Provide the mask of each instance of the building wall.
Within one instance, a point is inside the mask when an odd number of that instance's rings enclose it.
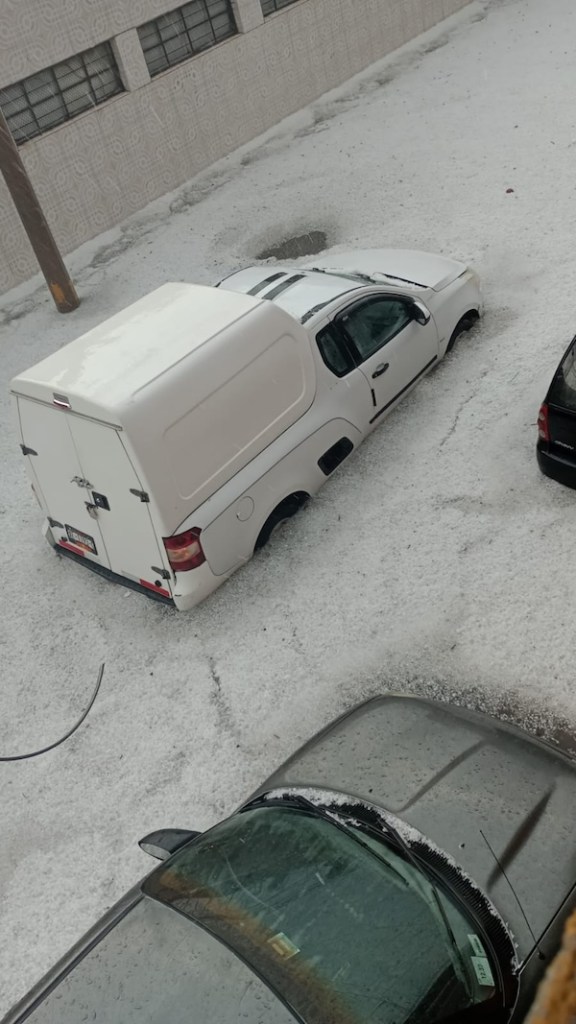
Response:
[[[300,0],[263,19],[259,0],[232,0],[240,33],[150,80],[135,27],[178,6],[173,0],[2,0],[0,7],[0,89],[105,40],[112,40],[127,91],[20,147],[20,152],[58,243],[64,253],[117,224],[155,198],[175,188],[223,156],[464,6],[470,0]],[[34,274],[38,268],[6,188],[0,178],[0,294]]]

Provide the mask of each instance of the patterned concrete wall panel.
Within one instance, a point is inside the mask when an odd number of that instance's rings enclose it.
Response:
[[[141,88],[118,95],[89,112],[23,145],[20,150],[58,243],[65,253],[113,226],[154,199],[175,188],[214,162],[448,15],[465,6],[468,0],[325,0],[302,0],[269,17],[252,31],[234,37],[160,75]],[[37,268],[3,185],[0,189],[0,293],[30,276]],[[143,0],[76,0],[76,5],[90,13],[94,27],[102,11],[108,19],[114,18],[114,31],[126,31],[126,11],[138,19],[150,16],[153,9],[171,7],[174,1]],[[61,0],[34,0],[34,6],[47,15]],[[18,11],[31,6],[31,0],[17,0]],[[0,11],[5,11],[7,0],[0,0]]]

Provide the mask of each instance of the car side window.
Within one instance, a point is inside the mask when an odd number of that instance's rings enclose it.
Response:
[[[345,338],[334,324],[330,324],[319,332],[316,339],[321,356],[328,369],[338,377],[343,377],[354,368],[355,363]]]
[[[361,361],[368,358],[388,342],[412,320],[409,304],[392,296],[381,296],[367,301],[352,308],[341,317],[341,323],[357,351]]]

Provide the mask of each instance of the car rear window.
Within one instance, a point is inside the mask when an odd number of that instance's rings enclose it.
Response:
[[[549,392],[548,399],[551,403],[570,410],[576,412],[576,338],[563,360],[552,382]]]

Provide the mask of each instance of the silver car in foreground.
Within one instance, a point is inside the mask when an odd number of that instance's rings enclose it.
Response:
[[[4,1024],[78,1024],[87,1020],[112,1024],[241,1024],[425,1024],[487,1021],[496,1024],[522,1019],[545,967],[558,944],[562,923],[575,904],[576,816],[576,765],[567,756],[513,727],[464,709],[420,699],[390,695],[367,701],[333,723],[295,754],[235,814],[203,834],[165,828],[142,839],[140,845],[163,863],[118,903],[5,1019]]]

